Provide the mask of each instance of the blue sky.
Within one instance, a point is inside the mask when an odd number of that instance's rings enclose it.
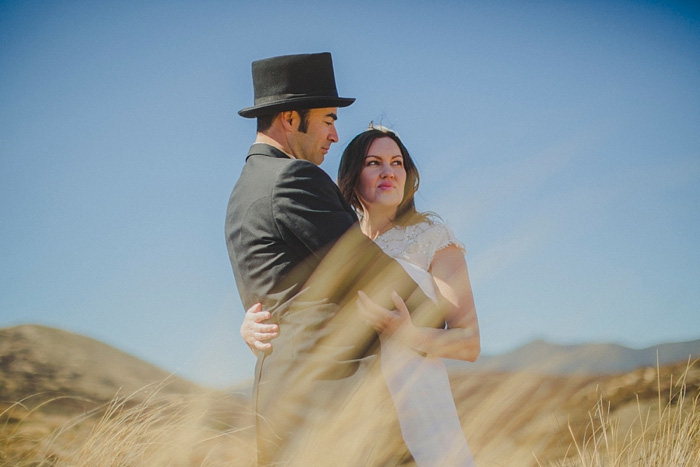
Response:
[[[332,51],[339,93],[358,100],[339,114],[340,142],[332,147],[323,168],[334,177],[342,148],[373,119],[396,129],[417,161],[422,177],[417,207],[439,213],[466,245],[485,353],[501,353],[538,337],[562,344],[605,340],[635,347],[700,338],[700,8],[691,3],[602,1],[572,2],[427,2],[318,2],[303,0],[292,2],[157,1],[153,2],[0,2],[0,327],[36,322],[86,334],[199,382],[221,386],[251,377],[254,360],[237,333],[242,313],[224,243],[223,226],[226,203],[254,136],[254,122],[238,117],[236,111],[252,104],[251,60],[281,54]]]

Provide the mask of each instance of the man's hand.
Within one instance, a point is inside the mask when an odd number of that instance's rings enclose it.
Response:
[[[270,318],[270,312],[262,310],[262,305],[259,302],[247,310],[242,324],[240,330],[241,336],[253,353],[257,353],[258,350],[266,351],[272,349],[272,345],[269,341],[279,336],[279,329],[277,324],[268,324],[264,322]]]

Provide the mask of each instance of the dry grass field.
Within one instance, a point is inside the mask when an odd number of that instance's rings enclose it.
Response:
[[[542,376],[524,373],[485,375],[480,383],[473,375],[456,377],[453,386],[465,432],[480,466],[700,466],[700,411],[699,407],[700,369],[697,364],[680,363],[659,368],[643,368],[626,374],[600,377],[568,376],[564,377]]]
[[[135,390],[118,389],[118,373],[111,374],[113,393],[104,380],[90,382],[90,376],[74,368],[67,373],[46,355],[17,347],[14,354],[0,353],[0,466],[246,466],[254,463],[253,419],[248,399],[241,393],[210,390],[169,377],[147,382]],[[479,466],[700,466],[700,411],[699,407],[700,364],[683,362],[658,368],[644,368],[622,374],[606,376],[557,376],[529,373],[453,372],[450,379],[464,430]],[[338,422],[346,429],[356,429],[360,437],[372,427],[349,418]],[[38,358],[47,374],[31,373]],[[344,465],[340,454],[322,465]],[[114,367],[121,368],[117,354],[109,354]],[[0,350],[12,340],[7,336],[0,336]],[[91,393],[90,385],[100,386]]]
[[[66,397],[43,399],[41,394],[13,404],[5,404],[0,417],[0,465],[15,466],[216,466],[249,465],[254,455],[254,442],[249,407],[246,400],[219,392],[211,391],[179,395],[161,395],[156,387],[144,389],[146,397],[136,394],[115,397],[111,402],[104,404],[89,404]],[[83,413],[75,410],[77,404],[87,409]]]

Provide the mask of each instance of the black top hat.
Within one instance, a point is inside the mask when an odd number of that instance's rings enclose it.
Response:
[[[238,112],[242,117],[251,118],[271,114],[287,110],[332,107],[346,107],[353,103],[356,99],[338,97],[334,75],[331,53],[323,53],[280,56],[254,61],[252,65],[252,73],[254,89],[254,106],[242,109]]]

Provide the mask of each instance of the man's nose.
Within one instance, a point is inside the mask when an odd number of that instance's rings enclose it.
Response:
[[[337,131],[335,127],[332,127],[331,131],[329,135],[328,139],[335,143],[339,142],[338,141],[338,135]]]

